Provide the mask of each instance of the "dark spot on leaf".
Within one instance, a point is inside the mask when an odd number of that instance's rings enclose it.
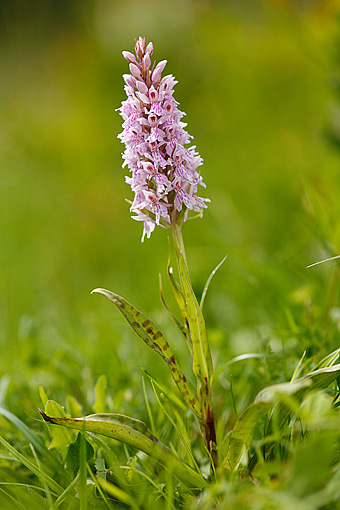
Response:
[[[206,377],[204,378],[205,382],[205,387],[206,395],[209,395],[209,391],[208,378]]]
[[[45,421],[53,424],[57,424],[56,423],[51,417],[47,415],[39,408],[38,409],[39,413],[40,413],[44,420]]]

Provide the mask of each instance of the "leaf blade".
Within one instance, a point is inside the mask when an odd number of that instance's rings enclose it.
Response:
[[[245,409],[236,420],[235,425],[230,437],[227,453],[221,466],[228,470],[236,469],[240,461],[243,449],[248,447],[251,440],[251,433],[258,420],[267,412],[272,409],[276,401],[283,395],[287,397],[294,396],[296,401],[301,402],[306,393],[313,390],[317,391],[328,387],[340,374],[340,364],[313,371],[300,378],[292,382],[282,383],[270,386],[260,391],[252,404]],[[279,412],[279,420],[282,425],[290,414],[290,408],[281,404]]]
[[[208,342],[206,327],[203,314],[193,290],[183,256],[180,252],[178,258],[178,263],[182,286],[184,294],[185,302],[192,345],[193,361],[193,370],[197,378],[201,382],[202,396],[203,400],[210,399],[213,373],[212,359]]]
[[[141,339],[152,349],[159,354],[169,367],[172,377],[189,408],[193,411],[196,416],[201,417],[201,409],[199,401],[194,391],[186,377],[177,363],[176,359],[168,343],[159,329],[151,320],[138,310],[126,300],[120,296],[112,292],[105,289],[98,288],[92,291],[92,293],[98,293],[103,295],[116,305],[127,321]]]
[[[205,481],[203,477],[184,462],[173,454],[172,451],[151,434],[147,426],[142,422],[129,417],[117,414],[111,414],[107,413],[87,416],[82,418],[52,417],[39,410],[39,411],[46,422],[56,425],[60,425],[67,428],[83,431],[91,432],[115,439],[139,449],[143,451],[155,459],[172,472],[177,478],[188,486],[201,488],[205,485]]]
[[[209,276],[205,284],[202,294],[200,302],[200,307],[203,311],[203,308],[205,300],[206,295],[212,279],[218,270],[223,264],[227,258],[228,256],[228,254],[225,255],[225,256],[220,262],[212,271]]]

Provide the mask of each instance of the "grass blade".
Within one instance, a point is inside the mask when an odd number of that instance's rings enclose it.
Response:
[[[320,261],[318,261],[307,266],[306,267],[306,268],[310,268],[321,264],[326,262],[335,260],[340,258],[340,255],[338,255],[324,259]]]
[[[226,254],[224,258],[221,261],[213,270],[210,274],[204,287],[201,298],[200,305],[200,307],[203,311],[203,307],[206,295],[210,284],[212,279],[218,270],[222,265],[225,261],[227,259],[228,255]]]
[[[40,454],[55,466],[57,465],[53,457],[46,447],[44,443],[30,430],[28,426],[24,423],[16,416],[6,409],[1,407],[0,408],[0,415],[4,417],[20,430],[20,431],[26,438],[34,447]]]
[[[280,401],[280,395],[285,397],[294,397],[294,402],[300,403],[307,392],[320,390],[326,388],[340,376],[340,364],[316,370],[292,382],[273,385],[261,390],[253,403],[244,410],[237,419],[233,430],[231,434],[227,453],[222,465],[226,470],[237,469],[243,453],[249,446],[253,429],[260,418],[273,407],[278,400],[280,405],[278,423],[279,427],[283,427],[291,411],[290,407]],[[281,399],[287,402],[287,398]]]
[[[252,359],[276,358],[282,358],[283,356],[284,355],[280,354],[258,353],[246,353],[237,356],[224,363],[219,368],[215,370],[214,375],[214,379],[215,379],[220,375],[221,375],[223,371],[231,365],[240,361]]]
[[[23,455],[19,452],[11,445],[0,435],[0,444],[10,452],[13,456],[30,470],[33,474],[39,478],[41,475],[39,468]],[[48,485],[55,493],[59,495],[63,490],[61,486],[50,477],[44,473],[44,477]]]

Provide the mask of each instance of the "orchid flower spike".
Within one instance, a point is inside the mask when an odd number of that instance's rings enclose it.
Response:
[[[149,237],[157,224],[167,228],[180,219],[186,221],[190,210],[201,214],[209,199],[196,196],[198,185],[206,187],[197,169],[204,162],[193,146],[185,147],[193,137],[184,129],[187,125],[180,120],[185,114],[178,109],[178,102],[173,98],[174,86],[178,83],[172,75],[161,76],[166,64],[166,59],[152,65],[153,43],[146,45],[145,38],[140,37],[135,45],[136,57],[128,51],[123,51],[123,56],[129,63],[130,74],[123,74],[127,98],[118,109],[123,119],[123,130],[118,136],[125,145],[123,156],[123,167],[127,166],[131,174],[125,178],[135,195],[131,208],[133,218],[144,223],[142,242],[145,236]]]

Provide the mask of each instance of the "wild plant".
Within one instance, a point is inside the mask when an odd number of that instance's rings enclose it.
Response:
[[[209,200],[198,195],[205,185],[199,170],[203,162],[195,146],[189,146],[191,138],[182,119],[184,115],[174,97],[175,78],[171,75],[162,76],[167,61],[152,62],[153,44],[140,37],[135,43],[135,54],[124,50],[123,55],[129,64],[130,74],[124,74],[126,98],[119,109],[123,122],[123,130],[119,137],[125,146],[123,168],[127,167],[129,173],[126,180],[135,195],[130,207],[133,218],[143,224],[142,240],[150,237],[156,226],[167,229],[171,235],[176,261],[176,271],[168,258],[167,273],[179,312],[173,313],[166,304],[161,289],[161,298],[188,347],[191,355],[192,374],[185,374],[174,354],[172,344],[153,321],[118,294],[98,287],[92,292],[104,295],[118,308],[138,337],[161,357],[168,368],[183,401],[195,418],[212,479],[246,466],[251,470],[257,462],[264,461],[263,450],[260,446],[250,457],[252,433],[262,416],[267,416],[266,435],[284,436],[292,416],[300,417],[299,405],[308,392],[328,387],[340,375],[340,365],[335,363],[340,355],[338,351],[327,357],[312,371],[300,378],[303,358],[292,375],[290,381],[263,389],[253,402],[238,417],[231,430],[223,431],[227,439],[223,446],[217,439],[216,416],[222,414],[214,409],[213,387],[215,374],[203,311],[204,300],[209,283],[217,268],[212,272],[200,300],[193,291],[183,237],[183,226],[191,218],[201,218]],[[196,461],[190,466],[175,451],[155,437],[146,424],[134,418],[112,413],[96,414],[80,418],[69,417],[52,401],[47,401],[45,410],[40,412],[46,422],[52,426],[59,425],[86,433],[103,435],[130,445],[152,457],[187,487],[200,490],[206,486],[207,480]],[[69,441],[75,441],[77,436],[70,436]],[[195,384],[189,382],[194,378]]]

